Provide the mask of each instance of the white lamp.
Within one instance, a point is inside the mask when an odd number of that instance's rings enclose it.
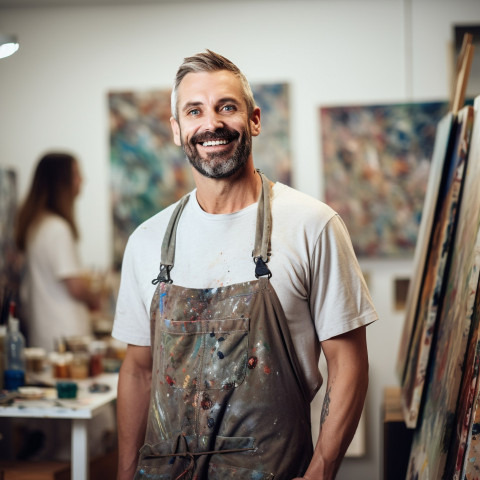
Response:
[[[17,51],[19,47],[19,44],[15,36],[9,35],[0,34],[0,58],[8,57]]]

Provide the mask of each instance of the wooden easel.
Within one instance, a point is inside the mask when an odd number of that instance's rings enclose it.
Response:
[[[464,106],[465,99],[465,95],[473,59],[474,47],[472,43],[473,35],[468,33],[466,33],[463,38],[462,46],[457,61],[456,69],[451,96],[450,100],[449,111],[455,114]]]

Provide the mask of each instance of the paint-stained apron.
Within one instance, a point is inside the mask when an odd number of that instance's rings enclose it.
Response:
[[[174,260],[176,227],[189,196],[184,197],[173,213],[163,241],[160,274],[154,283],[158,283],[151,305],[151,329],[153,364],[152,388],[145,443],[141,449],[135,479],[170,480],[181,479],[288,480],[303,475],[313,454],[310,421],[310,393],[297,359],[282,307],[269,281],[271,275],[267,264],[271,228],[270,183],[262,174],[262,193],[259,200],[253,267],[258,280],[217,288],[199,289],[185,288],[173,284],[170,275]]]

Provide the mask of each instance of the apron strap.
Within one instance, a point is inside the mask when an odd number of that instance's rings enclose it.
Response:
[[[255,265],[255,274],[256,278],[263,276],[271,277],[272,275],[266,264],[269,259],[269,254],[272,219],[271,221],[271,183],[264,174],[257,169],[262,181],[262,189],[258,203],[257,212],[256,229],[254,249],[252,255]],[[172,283],[170,272],[174,265],[176,237],[176,233],[180,217],[191,195],[187,194],[180,200],[171,217],[164,236],[162,244],[160,270],[158,276],[152,280],[152,284],[156,285],[161,282],[168,283]]]
[[[176,238],[176,233],[180,217],[190,197],[188,194],[181,198],[171,217],[164,236],[162,244],[160,270],[158,275],[152,282],[152,284],[156,285],[160,282],[168,283],[172,283],[172,279],[170,277],[170,272],[174,265]]]
[[[270,253],[269,254],[272,221],[271,218],[271,183],[267,177],[257,169],[262,181],[262,189],[258,203],[257,214],[255,242],[254,249],[252,254],[255,265],[255,276],[258,278],[266,275],[270,279],[272,275],[266,264],[268,262]]]

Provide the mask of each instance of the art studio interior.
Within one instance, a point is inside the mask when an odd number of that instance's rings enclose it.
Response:
[[[0,0],[0,111],[0,338],[2,371],[0,405],[0,479],[116,479],[118,455],[116,410],[118,375],[128,347],[112,335],[124,253],[131,233],[141,224],[195,188],[192,169],[171,130],[171,93],[176,71],[185,58],[209,49],[230,59],[246,75],[261,113],[262,131],[252,142],[254,164],[271,179],[328,204],[343,219],[379,319],[366,328],[370,381],[358,427],[335,478],[339,480],[475,479],[480,477],[480,383],[478,379],[480,352],[480,1],[475,0]],[[30,190],[37,163],[48,152],[67,152],[75,158],[82,185],[73,207],[78,253],[86,281],[97,296],[88,315],[89,332],[71,334],[53,326],[35,330],[24,290],[27,255],[18,248],[18,216]],[[315,444],[325,406],[325,383],[311,402],[312,439]],[[23,349],[24,377],[8,376],[8,341]],[[329,372],[322,354],[318,366],[325,380]],[[8,42],[19,43],[11,55],[4,54]]]

